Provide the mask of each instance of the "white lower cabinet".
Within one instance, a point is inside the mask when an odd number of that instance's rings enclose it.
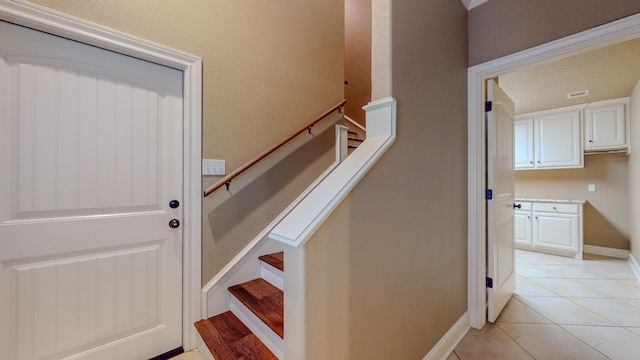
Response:
[[[529,202],[521,201],[516,201],[515,222],[515,244],[517,248],[536,251],[558,255],[574,257],[580,259],[582,258],[583,244],[582,219],[582,201],[573,201],[549,200],[547,201],[533,201]],[[519,203],[521,207],[517,208]]]
[[[515,227],[514,236],[516,245],[533,246],[532,237],[532,231],[531,226],[532,222],[531,203],[529,202],[516,202],[516,208],[514,218],[514,229]]]

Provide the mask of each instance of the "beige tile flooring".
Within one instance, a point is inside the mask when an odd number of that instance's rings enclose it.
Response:
[[[514,359],[536,359],[540,360],[563,359],[596,359],[635,360],[640,359],[640,284],[626,260],[586,254],[584,260],[553,256],[539,253],[517,250],[516,257],[517,272],[516,293],[494,324],[488,324],[481,330],[470,330],[447,360]]]

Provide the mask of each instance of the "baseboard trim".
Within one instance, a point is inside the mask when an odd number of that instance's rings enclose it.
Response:
[[[604,247],[589,245],[584,245],[583,249],[585,253],[612,257],[624,259],[628,258],[630,254],[628,250],[618,249],[614,248]]]
[[[632,269],[635,274],[639,282],[640,280],[640,265],[635,258],[632,253],[629,253],[628,259],[627,259]]]
[[[465,312],[462,316],[436,344],[422,360],[442,360],[447,358],[466,334],[470,328],[470,317],[468,312]]]

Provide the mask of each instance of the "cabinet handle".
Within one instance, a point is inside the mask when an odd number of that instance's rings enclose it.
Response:
[[[540,164],[542,162],[539,160],[536,162]]]
[[[533,164],[533,161],[530,161],[530,164]]]
[[[589,143],[593,143],[593,140],[588,140]]]
[[[519,204],[514,203],[513,206],[513,208],[516,208],[520,209],[523,207],[521,206],[523,205]]]

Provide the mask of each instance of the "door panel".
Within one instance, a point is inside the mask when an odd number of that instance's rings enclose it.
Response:
[[[181,217],[181,210],[168,208],[170,199],[182,200],[182,73],[176,70],[0,21],[0,270],[0,359],[59,359],[72,356],[76,359],[139,359],[152,357],[182,345],[182,239],[180,229],[169,229],[168,220]]]
[[[515,289],[514,203],[515,199],[514,170],[514,123],[515,107],[513,102],[498,86],[494,81],[489,80],[487,95],[492,104],[492,110],[486,113],[487,123],[487,187],[492,190],[492,199],[487,201],[487,244],[488,250],[487,275],[492,281],[492,286],[488,287],[488,321],[495,322],[500,313],[511,297]]]

